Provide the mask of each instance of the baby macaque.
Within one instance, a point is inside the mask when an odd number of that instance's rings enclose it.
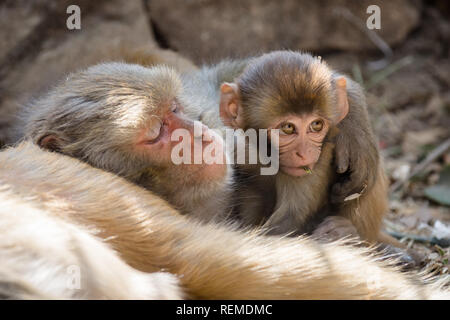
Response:
[[[262,164],[236,163],[237,195],[233,202],[244,224],[263,225],[273,234],[294,233],[298,234],[311,233],[326,219],[326,223],[319,230],[324,233],[342,225],[345,219],[354,226],[363,239],[373,241],[378,239],[383,216],[387,209],[387,186],[380,160],[376,141],[369,122],[364,96],[360,87],[353,81],[333,71],[320,59],[304,53],[285,51],[276,51],[259,57],[241,61],[225,61],[215,66],[184,75],[186,101],[190,101],[189,115],[204,122],[212,128],[226,127],[236,129],[268,130],[267,144],[279,153],[279,171],[274,175],[261,175]],[[261,145],[262,136],[256,141],[249,141],[247,149],[258,150]],[[279,131],[279,141],[271,145],[270,133],[273,128]],[[339,237],[348,235],[349,226],[344,226]]]
[[[293,52],[274,52],[253,60],[240,76],[232,83],[224,83],[221,87],[220,114],[225,125],[235,128],[248,129],[276,129],[280,132],[278,144],[274,146],[279,153],[279,163],[280,169],[275,178],[276,197],[272,214],[268,216],[262,215],[257,223],[263,223],[273,233],[295,232],[300,233],[311,232],[323,218],[333,213],[347,218],[353,223],[361,236],[371,242],[377,239],[387,202],[386,185],[382,167],[376,164],[370,169],[379,174],[373,187],[364,191],[361,196],[347,204],[332,206],[330,202],[330,190],[333,184],[338,178],[333,166],[333,138],[339,134],[338,124],[347,117],[349,110],[354,109],[365,116],[345,124],[355,131],[360,127],[365,134],[358,137],[352,136],[344,138],[354,140],[367,137],[368,144],[373,144],[373,135],[367,117],[367,113],[362,95],[357,85],[339,74],[333,73],[323,61],[310,55]],[[258,178],[254,171],[246,172],[244,167],[238,170],[243,177],[239,179],[250,187],[245,189],[251,191]],[[375,151],[371,163],[377,164],[379,155]],[[244,207],[238,210],[245,217],[246,208]],[[241,189],[239,194],[248,197]],[[354,151],[364,154],[363,149]],[[366,158],[373,153],[365,153]]]

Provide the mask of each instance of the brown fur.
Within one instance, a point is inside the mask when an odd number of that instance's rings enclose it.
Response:
[[[254,232],[234,231],[227,227],[215,224],[203,225],[182,216],[157,196],[114,175],[91,167],[75,159],[42,150],[28,142],[16,147],[0,152],[0,181],[2,197],[11,197],[21,206],[33,207],[33,215],[50,220],[48,226],[64,222],[72,228],[78,226],[105,240],[132,266],[142,271],[151,272],[164,270],[178,275],[183,287],[192,298],[225,299],[419,299],[427,298],[448,299],[450,294],[433,286],[419,284],[418,279],[398,272],[369,256],[367,250],[342,246],[338,244],[319,244],[306,238],[280,238],[259,236]],[[58,250],[59,254],[70,254],[73,242],[57,241],[40,233],[38,221],[26,219],[33,234],[42,234],[42,243]],[[40,249],[27,240],[28,233],[20,232],[15,234],[5,234],[6,240],[20,242],[24,252],[37,252],[48,259],[48,247]],[[3,218],[12,225],[24,222],[18,214],[4,214]],[[92,256],[98,256],[96,246],[86,246]],[[25,270],[33,273],[35,265],[30,262]],[[102,271],[92,268],[93,280]],[[111,262],[107,268],[112,269],[117,262]],[[14,256],[8,256],[8,263],[14,261]],[[2,258],[2,266],[7,262]]]
[[[337,127],[332,127],[325,140],[319,160],[311,175],[292,177],[280,171],[275,178],[276,197],[272,205],[272,213],[262,212],[258,220],[253,212],[253,224],[262,224],[276,234],[292,232],[299,234],[312,231],[326,215],[334,214],[345,217],[352,221],[362,238],[371,242],[376,241],[381,227],[383,217],[387,210],[387,185],[382,166],[379,161],[379,155],[375,138],[369,123],[364,97],[359,86],[350,79],[346,79],[350,112]],[[276,51],[251,60],[246,68],[235,80],[237,91],[236,95],[242,114],[242,129],[266,129],[272,127],[274,119],[289,115],[317,114],[333,122],[337,115],[337,107],[336,80],[342,76],[332,71],[323,61],[308,54],[286,51]],[[335,154],[339,173],[348,169],[338,168],[343,158],[348,163],[352,158],[351,171],[347,176],[358,181],[361,177],[366,177],[364,183],[367,187],[363,195],[357,199],[332,206],[333,191],[341,192],[339,180],[344,178],[337,174],[333,164]],[[242,187],[237,187],[238,209],[243,215],[244,222],[248,211],[247,206],[254,207],[251,201],[246,201],[248,197],[256,198],[253,189],[255,185],[264,185],[265,192],[259,195],[254,201],[260,201],[267,196],[269,188],[265,177],[258,177],[253,174],[243,174]],[[344,189],[353,193],[360,192],[363,187],[362,182],[357,190]],[[242,172],[247,169],[238,165],[238,171]]]
[[[309,55],[282,51],[266,54],[253,60],[236,80],[242,105],[245,127],[242,129],[266,129],[272,125],[272,120],[290,113],[299,114],[308,114],[314,112],[322,115],[326,118],[331,119],[333,115],[333,110],[332,106],[336,103],[335,96],[332,90],[332,73],[325,63]]]

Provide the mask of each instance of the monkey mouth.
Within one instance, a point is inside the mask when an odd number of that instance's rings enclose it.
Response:
[[[302,169],[308,174],[312,174],[312,170],[307,166],[303,166]]]
[[[312,169],[308,166],[291,167],[287,166],[280,166],[281,171],[288,175],[296,177],[299,177],[308,174],[312,174]]]

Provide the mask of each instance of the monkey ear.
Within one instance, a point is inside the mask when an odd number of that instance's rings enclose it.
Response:
[[[49,134],[42,137],[38,140],[38,143],[39,147],[52,151],[59,151],[60,149],[61,143],[61,139],[56,136],[57,135],[51,134]]]
[[[239,96],[239,89],[237,84],[233,83],[223,83],[220,88],[220,115],[221,119],[225,125],[234,128],[243,128],[244,124],[242,113],[242,109],[241,102]]]
[[[345,77],[340,77],[336,79],[337,107],[337,113],[335,121],[334,121],[336,125],[338,123],[345,118],[349,111],[349,106],[347,94],[346,81]]]

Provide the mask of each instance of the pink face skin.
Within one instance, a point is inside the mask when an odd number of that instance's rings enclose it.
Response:
[[[139,152],[143,152],[149,159],[149,163],[154,164],[165,165],[170,164],[180,171],[183,177],[194,175],[196,180],[214,180],[223,178],[226,172],[226,162],[223,158],[223,164],[206,164],[202,158],[202,164],[194,164],[194,140],[199,138],[194,136],[194,122],[184,115],[182,106],[178,102],[174,101],[159,115],[155,115],[149,118],[146,127],[138,134],[136,146]],[[191,148],[191,164],[185,164],[175,165],[171,158],[172,148],[180,143],[188,144],[187,148]],[[224,149],[223,140],[203,124],[201,137],[203,151],[211,143],[215,143],[215,150]],[[176,141],[171,141],[171,134],[178,129],[184,129],[189,132],[191,139],[187,140],[182,138]]]
[[[276,125],[268,129],[280,129],[279,139],[280,170],[289,175],[297,177],[307,174],[306,167],[312,170],[315,164],[318,160],[321,152],[322,143],[329,129],[330,123],[328,120],[320,116],[311,114],[306,116],[291,115],[277,121]]]

